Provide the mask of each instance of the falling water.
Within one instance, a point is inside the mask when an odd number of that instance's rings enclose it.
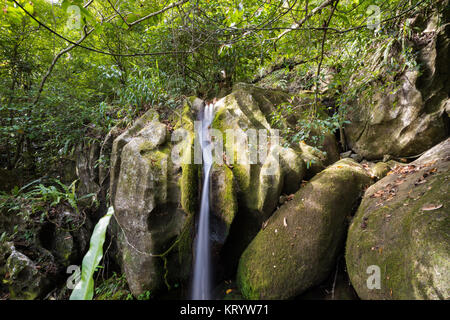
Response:
[[[206,300],[211,298],[211,272],[209,231],[209,189],[210,171],[212,164],[212,155],[209,132],[208,130],[213,120],[214,108],[214,104],[206,104],[203,113],[201,128],[199,135],[203,158],[203,183],[200,212],[194,256],[195,256],[192,295],[192,299],[197,300]]]

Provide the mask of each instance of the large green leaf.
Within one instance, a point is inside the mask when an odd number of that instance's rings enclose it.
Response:
[[[81,279],[75,287],[70,297],[70,300],[92,300],[94,292],[94,282],[93,275],[103,256],[103,247],[106,232],[110,219],[114,212],[113,207],[110,207],[104,217],[101,218],[95,227],[90,242],[90,247],[83,259],[82,264],[82,270]]]

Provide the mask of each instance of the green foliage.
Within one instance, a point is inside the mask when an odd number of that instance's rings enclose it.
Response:
[[[288,29],[304,18],[306,4],[309,12],[324,2],[319,0],[283,1],[234,0],[218,1],[189,1],[171,9],[163,10],[168,4],[157,0],[127,1],[114,8],[108,0],[96,0],[93,5],[80,0],[65,0],[52,5],[48,0],[17,1],[34,17],[63,37],[77,42],[86,31],[93,29],[81,44],[93,50],[75,48],[64,54],[53,64],[59,53],[68,46],[67,42],[41,27],[11,0],[0,0],[0,89],[0,166],[7,168],[25,168],[39,176],[55,166],[62,157],[68,157],[81,140],[101,140],[111,127],[119,123],[129,124],[136,117],[149,108],[161,108],[168,113],[179,107],[180,96],[194,94],[206,98],[225,94],[234,82],[252,80],[258,73],[270,70],[271,66],[288,61],[305,61],[296,69],[302,81],[302,90],[315,90],[316,85],[325,84],[329,89],[316,92],[318,101],[324,96],[335,98],[341,119],[354,97],[379,76],[364,66],[365,58],[379,50],[384,57],[385,71],[392,76],[381,85],[387,88],[395,81],[395,75],[407,68],[419,68],[410,43],[419,30],[406,20],[415,10],[403,15],[398,14],[411,8],[424,12],[436,5],[432,0],[410,1],[407,6],[403,1],[338,1],[325,38],[321,28],[332,12],[332,6],[328,5],[307,19],[298,31]],[[370,4],[380,7],[382,23],[376,32],[366,27]],[[291,67],[287,62],[277,83],[277,87],[288,90],[291,86]],[[301,132],[294,129],[295,139],[303,139],[309,135],[307,127]],[[391,52],[398,42],[402,54],[399,60]],[[133,23],[153,12],[161,12],[132,26]],[[330,127],[325,123],[319,123],[313,127]],[[312,104],[312,113],[317,113],[316,105]],[[321,70],[316,70],[322,58]]]
[[[94,293],[94,281],[93,276],[103,256],[103,245],[105,240],[105,236],[108,225],[111,218],[114,213],[113,207],[110,207],[104,217],[99,220],[94,229],[90,242],[90,247],[83,259],[82,264],[81,280],[77,284],[70,297],[70,300],[92,300]]]
[[[17,213],[18,214],[26,217],[40,211],[43,219],[51,209],[56,207],[60,204],[68,204],[79,214],[78,202],[84,199],[95,197],[95,194],[89,194],[79,197],[76,192],[76,186],[77,180],[73,182],[68,186],[56,179],[51,179],[50,184],[39,183],[42,179],[38,179],[20,188],[16,186],[10,193],[0,192],[0,211]]]
[[[111,277],[101,282],[95,289],[95,300],[133,300],[133,297],[129,291],[126,279],[125,274],[118,275],[115,271]]]
[[[140,294],[137,298],[137,300],[150,300],[151,298],[151,292],[149,291],[145,291],[144,293]]]

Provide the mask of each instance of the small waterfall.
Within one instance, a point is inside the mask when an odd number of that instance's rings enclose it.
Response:
[[[203,162],[203,185],[201,199],[200,213],[194,252],[195,261],[194,262],[194,268],[192,294],[192,299],[197,300],[206,300],[211,299],[211,272],[210,235],[210,218],[209,193],[210,171],[212,164],[212,153],[211,138],[208,131],[213,119],[214,113],[214,104],[206,104],[203,113],[201,128],[199,133],[200,145],[202,150]]]

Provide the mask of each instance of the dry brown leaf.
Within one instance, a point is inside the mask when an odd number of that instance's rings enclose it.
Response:
[[[427,204],[429,205],[424,205],[422,208],[423,211],[429,211],[436,210],[442,207],[444,205],[440,204]]]

